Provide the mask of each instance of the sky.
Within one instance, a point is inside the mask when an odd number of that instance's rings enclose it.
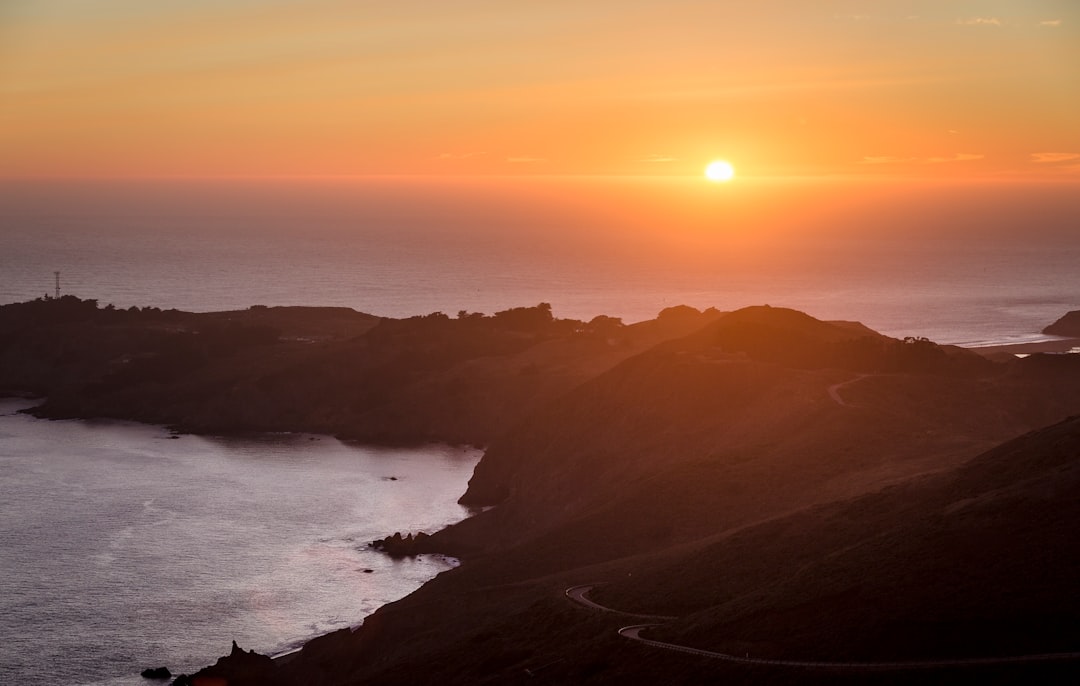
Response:
[[[663,0],[153,0],[1,0],[0,5],[0,177],[86,177],[440,175],[698,175],[711,159],[728,159],[743,177],[879,177],[1080,179],[1080,3],[1075,0]]]

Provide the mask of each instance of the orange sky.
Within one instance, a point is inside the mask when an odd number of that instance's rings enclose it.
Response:
[[[0,5],[0,176],[149,176],[421,174],[574,174],[697,175],[711,158],[731,159],[743,177],[902,175],[906,176],[1080,178],[1080,2],[1073,0],[757,0],[753,2],[605,0],[78,0],[10,0]]]

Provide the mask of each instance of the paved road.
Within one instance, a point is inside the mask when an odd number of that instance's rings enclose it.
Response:
[[[829,386],[827,390],[830,398],[840,406],[844,406],[851,407],[852,405],[846,402],[839,393],[839,389],[854,383],[869,376],[869,374],[860,374],[852,379]]]
[[[618,630],[619,635],[652,647],[736,663],[788,667],[851,670],[900,670],[951,667],[980,666],[1075,660],[1080,659],[1080,652],[1038,654],[1001,657],[931,660],[919,661],[858,662],[791,660],[744,657],[648,639],[640,635],[644,629],[660,625],[656,623],[625,626]],[[566,596],[575,602],[590,609],[611,613],[658,619],[676,619],[671,617],[644,615],[634,615],[602,606],[588,599],[586,595],[593,585],[582,585],[566,589]]]
[[[665,620],[665,621],[677,619],[677,617],[669,616],[643,614],[626,612],[606,607],[594,602],[588,598],[586,594],[598,584],[590,584],[576,586],[569,588],[565,591],[565,595],[571,600],[590,609],[602,612],[637,618],[646,619]]]

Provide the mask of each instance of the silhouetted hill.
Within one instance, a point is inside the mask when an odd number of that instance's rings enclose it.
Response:
[[[911,337],[899,340],[883,336],[857,323],[845,322],[823,322],[796,310],[763,306],[745,308],[729,314],[684,340],[670,344],[673,348],[710,354],[742,354],[756,360],[809,369],[833,368],[864,372],[889,373],[928,373],[958,375],[975,375],[988,373],[991,366],[988,361],[969,351],[951,346],[939,346],[926,339]]]
[[[34,413],[51,418],[109,417],[170,425],[185,432],[222,433],[245,431],[310,431],[376,442],[415,443],[434,441],[481,444],[541,403],[575,386],[623,359],[665,339],[684,335],[720,315],[688,309],[628,327],[615,318],[600,317],[588,323],[554,318],[548,305],[514,308],[490,315],[462,312],[454,319],[440,313],[399,320],[374,317],[344,308],[256,307],[240,312],[192,313],[151,308],[120,310],[67,296],[0,307],[0,390],[48,397]]]
[[[1042,332],[1046,334],[1069,337],[1080,337],[1080,310],[1075,311],[1070,311],[1050,325],[1044,328]]]
[[[1037,359],[999,365],[923,342],[893,341],[850,325],[828,324],[782,308],[748,308],[627,359],[536,409],[492,442],[474,475],[464,502],[497,506],[424,541],[425,548],[466,555],[466,563],[401,601],[379,610],[357,633],[342,632],[312,644],[291,668],[299,683],[323,673],[327,683],[413,684],[436,675],[441,684],[506,683],[540,672],[553,683],[701,683],[721,678],[727,683],[967,683],[951,672],[839,676],[730,665],[633,645],[613,632],[634,619],[606,617],[570,605],[561,592],[575,583],[610,582],[594,595],[612,606],[638,612],[688,615],[655,635],[699,645],[795,657],[1000,654],[1020,646],[1018,629],[991,643],[986,632],[960,632],[970,621],[996,627],[1016,621],[1029,629],[1046,616],[1047,593],[1014,594],[1016,605],[984,603],[1006,579],[1019,579],[1043,559],[1053,570],[1029,577],[1049,589],[1078,572],[1072,551],[1036,556],[1040,544],[1067,546],[1065,520],[1025,542],[1021,534],[1039,522],[1024,473],[1045,480],[1062,462],[1015,464],[987,457],[963,466],[995,444],[1080,409],[1080,368],[1059,368],[1050,393]],[[1025,649],[1055,650],[1073,635],[1050,622],[1021,642]],[[1019,675],[1017,683],[1058,673],[1050,667],[965,671],[962,679],[987,684],[988,675]],[[1019,489],[993,509],[968,519],[960,502],[1013,488]],[[838,348],[869,338],[855,368],[827,366]],[[1027,556],[1023,565],[993,567],[997,528],[1007,534],[1006,555]],[[932,364],[892,365],[900,347],[923,345]],[[965,569],[969,558],[976,564],[929,594],[921,590],[942,574]],[[1044,440],[1031,438],[1030,455],[1037,455]],[[978,464],[998,465],[980,477]]]
[[[726,314],[671,307],[654,320],[628,326],[609,316],[586,322],[555,319],[545,304],[487,315],[467,312],[392,320],[338,310],[258,308],[240,313],[119,312],[85,301],[59,300],[0,307],[0,388],[49,395],[39,414],[57,417],[115,417],[167,423],[198,431],[308,430],[382,441],[442,440],[489,443],[462,502],[495,507],[421,541],[421,549],[462,555],[466,563],[377,612],[357,632],[340,631],[313,642],[280,668],[239,656],[282,684],[498,684],[521,681],[568,684],[831,683],[1047,683],[1078,675],[1070,665],[845,674],[729,664],[652,649],[617,636],[614,629],[635,621],[575,607],[562,594],[569,585],[604,582],[593,597],[619,609],[681,616],[653,633],[670,641],[737,652],[804,658],[949,657],[1061,650],[1080,637],[1080,600],[1068,586],[1080,570],[1076,541],[1078,426],[1080,407],[1080,356],[1040,355],[997,362],[921,339],[892,340],[851,322],[828,323],[785,308],[753,307]]]
[[[596,594],[607,601],[633,610],[685,615],[684,619],[654,630],[654,635],[677,643],[767,657],[862,660],[994,656],[1076,650],[1080,642],[1080,592],[1075,585],[1080,560],[1080,419],[1073,418],[1006,443],[946,473],[928,476],[869,495],[767,522],[640,566],[632,579],[621,580]]]

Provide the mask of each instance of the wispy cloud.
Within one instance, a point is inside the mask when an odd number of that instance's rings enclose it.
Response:
[[[536,163],[547,162],[546,158],[533,157],[529,156],[514,156],[506,158],[506,161],[510,163]]]
[[[892,156],[864,156],[861,164],[886,164],[909,163],[917,162],[918,158],[904,158]]]
[[[1067,161],[1080,159],[1080,153],[1062,152],[1045,152],[1041,153],[1031,153],[1031,161],[1037,163],[1058,163]]]
[[[997,17],[971,17],[973,18],[957,19],[956,24],[966,26],[995,26],[999,27],[1003,25],[1003,22]]]
[[[1050,27],[1059,27],[1063,23],[1061,19],[1054,19],[1050,20],[1044,20],[1039,22],[1039,26]]]
[[[827,80],[811,79],[772,82],[760,81],[718,86],[711,82],[698,86],[692,83],[683,88],[673,89],[640,91],[621,96],[636,101],[727,101],[765,97],[790,93],[870,89],[952,82],[955,76],[938,72],[913,75],[880,76],[872,75]]]
[[[875,156],[864,156],[861,163],[870,165],[891,164],[940,164],[944,163],[970,161],[984,159],[985,155],[980,154],[962,153],[957,153],[951,156],[941,156],[921,158],[917,157]]]
[[[486,152],[449,153],[445,152],[438,155],[436,159],[445,160],[461,160],[473,158],[487,154]]]
[[[936,164],[952,162],[957,162],[970,161],[984,159],[985,155],[981,154],[957,153],[955,155],[948,157],[933,157],[925,159],[924,162],[928,164]]]
[[[676,161],[679,159],[677,158],[664,155],[655,155],[650,155],[637,161],[643,162],[654,163],[664,163]]]

